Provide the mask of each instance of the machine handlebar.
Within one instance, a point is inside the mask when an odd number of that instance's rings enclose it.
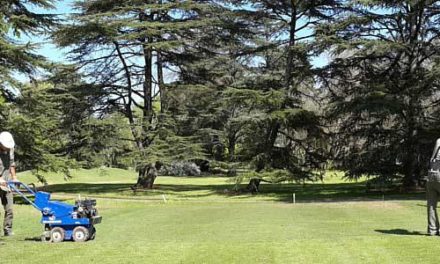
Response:
[[[22,192],[19,188],[21,186],[32,195],[36,196],[36,191],[31,188],[27,185],[21,182],[17,181],[8,181],[7,184],[11,190],[18,194],[30,204],[34,207],[39,210],[42,210],[37,205]]]
[[[8,181],[7,183],[10,188],[17,193],[22,193],[19,190],[19,188],[20,186],[24,188],[27,191],[33,195],[35,195],[36,191],[27,185],[21,182],[17,181]]]

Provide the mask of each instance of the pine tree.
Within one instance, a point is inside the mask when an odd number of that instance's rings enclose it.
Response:
[[[326,145],[325,134],[322,128],[319,113],[309,106],[311,99],[317,94],[315,81],[316,71],[311,62],[321,51],[315,46],[315,28],[331,20],[339,1],[257,1],[229,1],[234,6],[234,10],[247,23],[251,24],[253,29],[253,37],[239,52],[245,73],[241,79],[230,86],[224,93],[224,97],[229,106],[241,109],[232,116],[228,125],[240,130],[231,132],[229,148],[233,150],[233,145],[239,135],[242,148],[241,157],[253,161],[257,171],[276,168],[289,170],[292,179],[315,179],[316,168],[323,168],[326,161]]]
[[[186,45],[197,46],[197,33],[201,27],[216,23],[215,12],[216,6],[205,1],[142,1],[138,0],[126,1],[111,1],[95,0],[93,1],[79,1],[75,4],[79,14],[71,16],[74,23],[63,25],[54,36],[57,43],[62,47],[72,47],[70,54],[72,60],[85,75],[85,77],[93,87],[100,87],[102,96],[106,101],[99,105],[106,108],[110,111],[119,111],[127,118],[137,150],[139,163],[139,168],[145,168],[146,161],[151,161],[149,148],[158,143],[157,138],[171,136],[175,131],[163,132],[168,128],[173,127],[168,124],[166,110],[170,108],[165,77],[165,71],[172,71],[179,67],[180,60],[184,60],[186,55],[182,56],[182,47]],[[139,178],[145,178],[144,170],[140,170]],[[154,180],[149,179],[148,187],[152,187]],[[160,99],[160,107],[155,107],[155,102]]]
[[[247,25],[236,13],[221,7],[221,15],[217,23],[200,28],[196,36],[191,37],[193,43],[198,45],[184,45],[182,53],[178,56],[180,74],[178,79],[169,86],[170,112],[176,120],[177,125],[182,133],[190,135],[196,135],[211,159],[219,161],[226,161],[225,147],[227,128],[229,107],[225,103],[225,98],[221,95],[230,85],[242,78],[243,66],[239,63],[240,57],[239,53],[246,45],[244,40],[249,38],[250,30]]]
[[[16,144],[16,157],[19,170],[30,170],[38,177],[41,182],[46,182],[41,173],[50,171],[55,172],[63,172],[65,177],[69,177],[69,169],[77,166],[76,163],[65,154],[65,151],[68,140],[67,135],[63,133],[62,122],[64,118],[62,111],[62,100],[65,95],[54,93],[53,85],[47,82],[34,81],[32,84],[24,84],[20,86],[20,95],[15,98],[15,103],[4,106],[4,119],[1,126],[6,130],[12,131]]]
[[[32,169],[38,176],[40,171],[63,171],[68,174],[67,166],[70,162],[56,155],[52,152],[63,144],[59,142],[47,140],[53,135],[52,139],[58,139],[56,130],[54,130],[57,126],[55,110],[50,108],[53,104],[47,97],[46,84],[37,87],[35,81],[31,84],[23,84],[22,79],[33,79],[38,77],[39,69],[46,69],[47,63],[44,57],[36,53],[37,44],[22,42],[23,36],[43,36],[56,24],[56,16],[49,14],[43,14],[34,10],[53,10],[53,0],[30,0],[26,1],[16,0],[0,0],[0,118],[2,129],[11,131],[17,143],[16,154],[19,170]]]
[[[319,40],[333,52],[333,62],[329,65],[325,81],[329,90],[330,104],[329,115],[336,126],[334,137],[339,143],[335,149],[338,162],[343,169],[347,170],[350,177],[359,177],[363,175],[386,177],[403,177],[404,186],[412,186],[419,180],[426,170],[425,164],[440,128],[438,120],[433,114],[438,113],[439,55],[438,45],[439,37],[439,27],[437,22],[440,16],[440,4],[436,1],[421,1],[350,1],[344,8],[344,13],[340,15],[337,22],[321,26]]]

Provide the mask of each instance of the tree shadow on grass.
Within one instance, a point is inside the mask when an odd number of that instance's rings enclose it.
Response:
[[[44,191],[54,193],[60,192],[65,193],[73,193],[75,194],[80,193],[93,194],[112,193],[116,193],[124,191],[130,190],[130,186],[133,184],[105,183],[98,183],[100,184],[92,183],[66,183],[64,184],[55,184],[42,187],[37,189],[40,191]]]
[[[42,237],[27,237],[29,238],[25,238],[24,241],[29,242],[34,242],[43,243],[42,239],[40,238]]]
[[[222,189],[232,187],[229,185],[191,185],[187,184],[183,185],[176,185],[156,184],[153,189],[149,190],[145,190],[139,189],[135,192],[130,188],[134,184],[116,183],[102,183],[97,184],[95,183],[91,184],[87,183],[68,183],[64,184],[47,185],[39,190],[56,193],[56,192],[71,193],[99,194],[111,193],[116,194],[124,192],[133,192],[133,194],[146,195],[155,195],[165,193],[170,193],[172,192],[179,193],[195,191],[210,191],[215,193],[220,191]]]
[[[411,231],[404,229],[391,229],[389,230],[374,230],[377,232],[385,234],[400,235],[410,235],[425,236],[429,236],[425,233],[424,233],[417,231]]]
[[[25,242],[42,243],[52,243],[49,241],[44,241],[40,238],[42,237],[29,237],[24,239]],[[64,240],[63,243],[69,242],[71,243],[74,241],[70,240]],[[86,242],[89,243],[90,243],[90,241]]]
[[[16,194],[14,196],[14,204],[21,205],[26,205],[30,203],[22,197]],[[30,199],[32,202],[34,199],[35,198],[31,195],[27,195],[28,199]],[[57,201],[66,202],[70,199],[56,199]]]
[[[255,194],[239,191],[234,191],[235,184],[192,185],[194,184],[156,184],[154,190],[140,190],[134,193],[130,188],[133,184],[125,183],[68,183],[51,185],[44,187],[44,191],[56,193],[60,192],[69,194],[96,195],[120,195],[124,197],[130,197],[155,196],[164,194],[174,196],[179,199],[193,199],[207,197],[215,195],[227,198],[245,200],[253,197],[257,197],[268,200],[288,203],[292,203],[294,193],[297,203],[322,202],[359,201],[404,200],[425,200],[425,193],[404,194],[396,192],[380,193],[367,193],[364,183],[348,183],[326,184],[296,184],[292,183],[276,184],[261,184],[259,193]],[[246,184],[238,186],[239,190],[245,190]]]
[[[88,195],[93,196],[93,195],[110,196],[119,196],[127,198],[132,197],[148,197],[162,195],[162,194],[175,196],[179,198],[197,198],[208,197],[221,192],[221,191],[232,186],[228,185],[172,185],[156,184],[153,190],[146,190],[138,189],[135,193],[130,187],[134,184],[116,183],[102,183],[97,184],[95,183],[91,184],[87,183],[68,183],[62,184],[49,185],[39,189],[40,191],[44,191],[56,194],[56,193]]]
[[[364,183],[358,183],[348,182],[346,183],[338,183],[334,184],[316,183],[303,185],[301,184],[264,184],[260,185],[260,191],[257,195],[261,195],[275,198],[277,201],[291,203],[293,202],[293,195],[295,195],[295,199],[297,203],[330,202],[340,202],[347,201],[351,202],[362,201],[381,201],[404,200],[425,200],[425,193],[402,193],[395,191],[394,192],[390,191],[385,193],[374,192],[368,192]]]

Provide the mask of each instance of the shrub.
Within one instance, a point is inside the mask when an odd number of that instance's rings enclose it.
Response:
[[[182,161],[178,161],[176,162],[172,162],[171,164],[163,166],[159,171],[159,175],[170,176],[198,176],[202,173],[200,169],[195,163],[191,162]]]

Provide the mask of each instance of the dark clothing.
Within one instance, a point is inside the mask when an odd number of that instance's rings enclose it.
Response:
[[[12,232],[13,212],[12,208],[13,202],[13,196],[12,192],[7,192],[0,190],[0,197],[1,203],[4,209],[5,213],[3,225],[3,230],[5,234],[11,234]],[[14,152],[14,148],[9,151],[0,151],[0,176],[6,181],[10,180],[10,167],[15,167]]]
[[[440,171],[436,171],[430,170],[429,172],[428,170],[427,182],[440,182]]]
[[[0,197],[1,203],[4,209],[5,213],[3,225],[3,230],[5,234],[9,234],[12,233],[13,213],[12,207],[13,203],[13,196],[12,192],[5,192],[1,190],[0,191]]]
[[[0,177],[4,177],[2,178],[6,181],[11,180],[9,179],[10,175],[10,167],[15,167],[14,150],[14,149],[9,150],[11,151],[0,151]]]
[[[428,229],[427,227],[428,234],[433,235],[438,235],[440,227],[439,224],[439,220],[437,212],[437,207],[438,201],[440,197],[440,170],[439,172],[438,167],[434,164],[436,160],[440,160],[440,138],[436,140],[436,141],[430,161],[430,165],[427,178],[426,190],[427,198]]]
[[[440,181],[430,181],[428,180],[426,188],[427,188],[427,202],[428,224],[428,234],[435,235],[435,234],[439,234],[439,228],[440,228],[438,216],[437,211],[437,206],[438,200],[440,197]]]

